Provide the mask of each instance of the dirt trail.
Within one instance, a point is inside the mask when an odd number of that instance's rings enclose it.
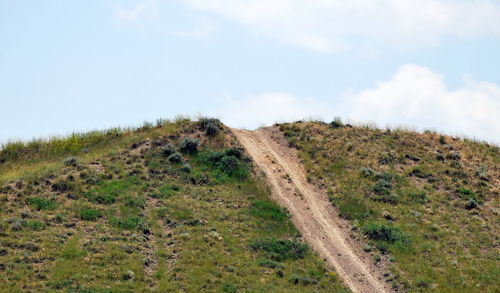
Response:
[[[360,249],[359,245],[349,237],[345,221],[339,218],[336,212],[329,202],[326,195],[306,181],[306,174],[293,149],[289,148],[280,131],[274,127],[252,131],[233,129],[235,135],[256,163],[266,175],[273,191],[273,196],[292,213],[292,220],[307,242],[334,267],[339,275],[353,292],[392,292],[389,285],[384,282],[381,269],[371,264],[369,256]]]

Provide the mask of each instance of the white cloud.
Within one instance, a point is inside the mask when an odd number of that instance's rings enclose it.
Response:
[[[415,65],[405,65],[400,67],[390,80],[378,83],[374,88],[360,91],[351,91],[343,96],[342,102],[335,105],[313,98],[300,98],[288,93],[267,93],[254,96],[250,96],[240,100],[228,100],[218,114],[220,118],[230,126],[253,128],[262,124],[267,125],[282,121],[291,121],[312,116],[320,116],[328,121],[337,115],[352,121],[361,122],[374,122],[380,126],[407,126],[414,127],[420,130],[433,129],[453,135],[463,135],[500,143],[500,86],[492,83],[475,81],[468,77],[464,77],[464,84],[456,90],[449,90],[443,80],[442,76],[427,68]]]
[[[434,73],[430,69],[415,65],[405,65],[400,68],[389,81],[379,83],[375,88],[348,94],[344,97],[346,113],[346,117],[359,121],[372,121],[381,125],[405,125],[414,126],[420,129],[435,129],[449,133],[470,136],[500,142],[500,86],[492,83],[474,81],[469,77],[465,77],[463,86],[455,90],[448,90],[441,75]]]
[[[183,0],[190,8],[202,10],[245,25],[255,32],[280,41],[316,51],[329,52],[356,46],[365,47],[369,44],[387,44],[408,47],[436,45],[443,36],[469,37],[500,36],[500,1],[496,0],[358,0],[354,1],[334,0]]]
[[[136,0],[132,6],[126,8],[120,5],[116,5],[114,13],[115,19],[126,22],[134,22],[138,20],[142,17],[153,17],[157,15],[158,11],[157,0]]]
[[[287,93],[272,92],[254,96],[249,96],[240,100],[227,100],[216,115],[226,124],[233,127],[252,128],[256,128],[262,125],[271,125],[277,122],[292,121],[309,117],[317,117],[315,118],[325,117],[330,114],[329,108],[323,103],[312,98],[299,98]]]

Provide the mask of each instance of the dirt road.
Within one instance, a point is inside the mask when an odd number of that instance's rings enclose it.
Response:
[[[292,215],[292,220],[305,239],[336,271],[353,292],[392,292],[388,284],[383,281],[381,269],[374,266],[371,262],[370,257],[361,250],[348,235],[345,221],[341,220],[323,192],[317,189],[306,181],[306,174],[298,159],[294,150],[288,147],[286,142],[281,133],[275,126],[252,131],[233,129],[235,135],[261,170],[265,173],[272,188],[275,199],[282,205],[287,208]]]

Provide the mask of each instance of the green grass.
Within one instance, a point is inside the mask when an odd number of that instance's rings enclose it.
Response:
[[[137,230],[141,228],[144,223],[144,221],[142,218],[134,216],[130,216],[132,217],[117,218],[113,218],[111,219],[111,223],[112,225],[121,229],[130,230]]]
[[[500,158],[499,146],[463,139],[456,139],[429,132],[422,134],[404,130],[385,131],[371,127],[333,127],[325,123],[291,123],[279,125],[290,144],[298,149],[299,156],[307,170],[309,180],[314,184],[325,187],[332,203],[338,210],[341,216],[352,221],[352,230],[363,243],[376,262],[385,261],[389,266],[394,286],[409,292],[497,292],[500,287],[497,240],[500,230],[496,208],[500,204],[499,200]]]
[[[33,197],[35,198],[30,198],[27,200],[28,204],[32,206],[34,209],[39,210],[52,210],[56,209],[57,205],[57,202],[53,200],[45,199],[47,198],[37,197]]]
[[[249,161],[236,149],[238,145],[221,131],[205,136],[206,131],[198,123],[183,120],[168,124],[162,124],[161,128],[149,127],[100,140],[95,144],[86,144],[87,152],[56,147],[47,141],[47,152],[29,155],[30,148],[17,158],[10,157],[17,165],[7,163],[0,167],[8,173],[0,175],[5,192],[0,192],[0,246],[7,249],[6,255],[0,255],[0,292],[190,292],[348,292],[335,275],[320,258],[306,248],[290,220],[287,212],[272,202],[265,184],[251,177]],[[192,167],[188,171],[180,164],[171,164],[163,154],[160,148],[168,143],[178,146],[180,139],[187,134],[201,134],[199,152],[182,156]],[[147,138],[158,142],[140,152],[136,146]],[[76,163],[63,163],[70,154],[77,157]],[[222,153],[220,158],[207,161],[206,157]],[[71,183],[71,188],[55,185],[62,182]],[[19,179],[23,187],[15,187]],[[296,275],[299,281],[290,282]]]
[[[361,221],[372,216],[374,212],[365,202],[362,198],[356,197],[349,197],[342,200],[338,200],[337,206],[338,204],[339,215],[344,218],[350,220],[356,220]]]
[[[79,213],[79,216],[81,220],[90,221],[95,221],[101,216],[101,212],[98,210],[97,210],[90,208],[84,207],[86,208],[82,208]]]
[[[5,144],[0,147],[0,184],[16,179],[20,177],[26,178],[39,177],[44,174],[60,169],[64,165],[66,158],[70,155],[76,157],[79,163],[85,163],[100,158],[113,150],[126,147],[133,143],[138,142],[146,138],[153,138],[168,134],[175,135],[193,123],[188,119],[183,117],[179,117],[172,121],[160,119],[154,125],[150,123],[146,123],[142,126],[133,128],[117,128],[101,131],[96,131],[85,133],[77,133],[67,136],[59,136],[34,140],[26,142],[12,142]]]
[[[269,200],[257,200],[252,203],[252,208],[251,212],[253,216],[268,220],[283,221],[289,217],[287,211],[283,208],[279,207],[276,203]]]
[[[289,259],[295,260],[304,258],[307,254],[308,250],[308,245],[297,241],[284,239],[285,240],[269,239],[262,239],[260,240],[256,240],[251,242],[250,247],[254,250],[262,252],[265,256],[272,259],[276,261],[283,261]]]

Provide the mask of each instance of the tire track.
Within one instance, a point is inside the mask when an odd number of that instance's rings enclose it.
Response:
[[[353,292],[393,292],[384,281],[381,270],[368,262],[369,258],[353,246],[345,229],[340,226],[341,220],[329,202],[325,194],[306,181],[306,174],[294,151],[285,144],[279,142],[282,134],[275,128],[265,128],[253,131],[233,129],[233,133],[245,148],[256,164],[266,175],[271,186],[275,199],[289,210],[292,215],[292,220],[307,242],[334,267],[341,278]]]

